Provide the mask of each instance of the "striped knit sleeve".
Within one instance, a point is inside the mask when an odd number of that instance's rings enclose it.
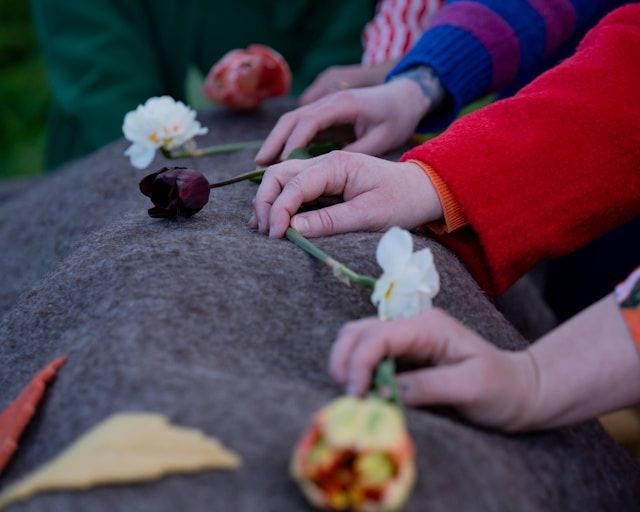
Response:
[[[362,60],[363,66],[370,67],[391,60],[400,60],[418,40],[425,30],[430,21],[444,3],[444,0],[381,0],[377,6],[375,17],[365,26],[363,33],[363,42],[364,50]]]
[[[578,32],[594,26],[603,14],[606,3],[617,4],[621,2],[585,0],[450,0],[431,21],[427,30],[403,60],[390,72],[388,79],[413,67],[423,65],[430,66],[438,75],[444,87],[451,96],[451,109],[437,120],[421,124],[419,130],[435,130],[443,128],[453,120],[464,106],[492,91],[498,90],[527,76],[534,70],[539,67]]]

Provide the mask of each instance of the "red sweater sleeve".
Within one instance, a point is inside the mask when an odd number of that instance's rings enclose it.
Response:
[[[585,37],[574,56],[538,78],[515,96],[464,117],[452,125],[444,134],[406,153],[402,159],[421,160],[434,168],[448,186],[469,222],[468,228],[440,237],[444,244],[457,253],[488,293],[499,294],[540,261],[569,253],[640,213],[640,5],[636,4],[615,10]]]

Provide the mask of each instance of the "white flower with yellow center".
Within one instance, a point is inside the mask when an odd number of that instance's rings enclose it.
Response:
[[[125,116],[123,124],[123,134],[132,144],[125,152],[134,167],[142,169],[147,167],[152,161],[158,148],[169,150],[174,149],[183,145],[198,135],[206,134],[209,130],[196,120],[196,112],[180,101],[176,101],[169,96],[150,97],[143,105],[139,105],[134,111],[128,112]]]
[[[431,250],[426,248],[413,253],[413,241],[409,232],[394,226],[382,237],[378,245],[376,255],[378,263],[383,268],[383,273],[377,281],[371,299],[378,309],[378,316],[383,319],[415,316],[428,309],[432,306],[432,299],[439,291],[440,281]]]

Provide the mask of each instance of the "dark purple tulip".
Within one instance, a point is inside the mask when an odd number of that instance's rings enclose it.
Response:
[[[147,211],[152,218],[174,218],[178,216],[190,217],[202,209],[208,203],[210,191],[209,183],[203,174],[195,170],[181,167],[173,167],[162,169],[143,178],[139,184],[141,192],[151,200],[155,206]]]

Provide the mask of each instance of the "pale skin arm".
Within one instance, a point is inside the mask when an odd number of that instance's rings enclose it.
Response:
[[[378,231],[397,226],[409,229],[443,217],[439,198],[430,180],[418,165],[409,162],[403,163],[393,162],[361,154],[337,151],[308,160],[289,160],[268,168],[253,201],[254,213],[248,224],[273,238],[282,237],[289,224],[306,236],[314,237],[353,231]],[[304,204],[312,202],[322,196],[337,196],[343,199],[341,203],[313,211],[297,214],[298,209]]]
[[[570,425],[621,408],[640,403],[640,357],[613,297],[609,295],[521,352],[510,352],[499,349],[440,310],[435,309],[413,318],[386,321],[367,319],[347,324],[338,335],[331,353],[329,367],[332,377],[351,393],[361,395],[368,389],[375,366],[387,355],[429,364],[429,368],[402,373],[398,377],[402,400],[409,405],[419,406],[440,405],[452,406],[472,422],[510,432],[542,429]]]

